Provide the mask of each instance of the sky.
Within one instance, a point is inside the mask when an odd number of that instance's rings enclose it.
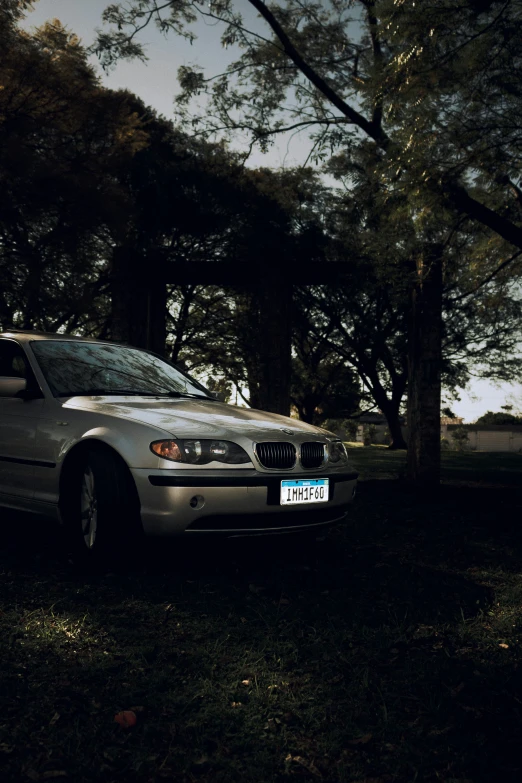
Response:
[[[122,61],[107,75],[98,67],[103,83],[111,89],[130,89],[161,114],[172,120],[176,119],[173,97],[178,90],[177,71],[180,65],[199,65],[211,74],[222,72],[231,57],[221,47],[219,33],[213,25],[198,23],[196,31],[198,37],[193,45],[179,37],[166,37],[153,27],[148,27],[141,35],[140,41],[147,45],[148,63]],[[95,38],[95,30],[102,26],[101,15],[110,0],[38,0],[24,23],[25,27],[39,26],[45,21],[56,18],[78,35],[85,46],[89,46]],[[453,412],[470,423],[488,410],[498,411],[503,404],[511,404],[522,413],[522,384],[502,384],[498,386],[487,381],[472,381],[469,389],[459,391],[460,401],[447,400]],[[303,135],[291,139],[285,137],[265,155],[256,150],[249,159],[249,165],[274,167],[300,165],[306,159],[310,146]],[[247,0],[237,0],[245,19],[251,24],[262,25]],[[234,147],[239,141],[234,139]]]
[[[169,119],[176,120],[174,97],[178,90],[177,71],[181,65],[198,65],[204,68],[209,76],[221,72],[234,55],[233,47],[225,51],[219,42],[221,26],[202,20],[193,28],[198,38],[192,45],[181,37],[163,35],[151,24],[140,34],[139,41],[146,46],[147,62],[133,61],[120,62],[110,73],[104,73],[94,55],[90,62],[97,67],[103,83],[111,89],[130,89],[161,114]],[[96,28],[102,28],[102,13],[111,0],[35,0],[33,11],[29,13],[23,26],[27,28],[38,26],[55,17],[79,36],[84,46],[92,44],[96,36]],[[290,144],[286,138],[267,154],[255,150],[248,161],[250,166],[289,166],[302,164],[311,147],[305,135],[295,136]],[[245,23],[253,27],[265,25],[246,0],[238,0]],[[238,146],[238,136],[234,140],[234,146]]]

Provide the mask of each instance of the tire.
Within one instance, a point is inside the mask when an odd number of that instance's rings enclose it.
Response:
[[[67,488],[67,497],[64,504],[64,519],[69,549],[75,562],[82,565],[93,566],[108,565],[113,566],[133,560],[137,551],[137,546],[143,534],[140,517],[138,496],[131,476],[125,464],[115,453],[98,449],[90,449],[78,463],[72,475],[72,480]]]

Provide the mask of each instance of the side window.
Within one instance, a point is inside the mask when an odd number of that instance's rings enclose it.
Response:
[[[24,378],[28,378],[28,365],[27,360],[20,346],[9,340],[0,340],[0,377]]]

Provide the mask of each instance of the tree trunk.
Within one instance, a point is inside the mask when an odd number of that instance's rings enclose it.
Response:
[[[288,416],[290,412],[291,339],[292,284],[281,272],[274,268],[267,268],[262,281],[258,284],[255,297],[259,307],[259,332],[257,336],[260,362],[260,376],[259,401],[261,409]]]
[[[411,481],[427,487],[438,485],[440,481],[440,428],[441,372],[442,310],[442,249],[440,245],[430,245],[417,262],[417,274],[412,290],[412,301],[409,343],[408,416],[408,449],[407,476]]]
[[[316,411],[320,400],[317,396],[312,394],[304,397],[299,405],[296,405],[299,415],[299,419],[304,422],[310,424],[315,424],[317,415]]]
[[[391,438],[391,441],[388,448],[391,450],[407,450],[407,444],[402,432],[401,425],[399,419],[399,414],[398,409],[392,410],[391,405],[389,410],[383,410],[383,414],[385,415]]]
[[[372,368],[366,367],[366,374],[371,384],[373,398],[379,407],[386,419],[391,438],[391,442],[389,446],[391,450],[407,449],[407,444],[402,433],[401,425],[399,419],[399,413],[400,407],[405,391],[407,381],[406,374],[395,374],[392,379],[393,386],[392,390],[391,399],[387,394],[381,383],[379,378]]]

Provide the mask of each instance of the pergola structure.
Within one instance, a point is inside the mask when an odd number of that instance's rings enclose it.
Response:
[[[112,284],[112,338],[164,354],[166,341],[167,284],[193,284],[235,287],[255,291],[260,303],[260,332],[257,350],[260,356],[260,372],[264,389],[264,408],[288,416],[290,408],[290,385],[292,306],[293,285],[332,283],[339,279],[345,267],[344,263],[302,264],[282,265],[267,259],[261,269],[236,262],[219,261],[205,262],[171,262],[160,254],[143,256],[126,248],[116,248],[113,255]]]

